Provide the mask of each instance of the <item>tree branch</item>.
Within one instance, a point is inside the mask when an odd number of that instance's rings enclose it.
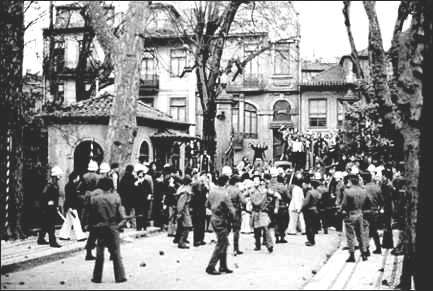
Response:
[[[350,9],[351,1],[343,1],[344,6],[343,11],[344,18],[348,36],[351,47],[351,56],[354,63],[355,64],[356,72],[357,79],[363,79],[364,75],[360,65],[359,57],[355,44],[353,36],[351,29],[350,16]]]
[[[86,1],[85,4],[86,9],[86,13],[88,16],[90,21],[89,22],[95,33],[99,42],[105,53],[112,54],[116,47],[115,45],[117,40],[110,27],[107,22],[105,12],[103,1]]]

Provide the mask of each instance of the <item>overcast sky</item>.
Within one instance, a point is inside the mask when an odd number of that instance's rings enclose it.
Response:
[[[350,45],[348,39],[342,11],[343,6],[342,1],[293,1],[295,8],[299,14],[301,29],[301,56],[305,59],[319,58],[330,59],[346,54],[350,52]],[[399,1],[377,1],[376,8],[381,29],[385,49],[390,47],[394,25],[397,16]],[[351,14],[351,23],[356,45],[358,50],[361,50],[368,47],[368,20],[361,1],[352,1]]]
[[[350,52],[350,47],[342,13],[343,1],[293,1],[295,8],[299,13],[299,17],[301,28],[301,58],[310,60],[322,58],[325,61],[334,61],[341,56]],[[34,25],[26,32],[25,37],[26,44],[24,62],[24,73],[28,70],[34,73],[42,71],[42,28],[49,26],[47,17],[43,20]],[[399,1],[377,1],[377,12],[382,32],[385,49],[389,48],[392,36],[393,29],[397,14]],[[353,1],[351,12],[353,34],[358,50],[366,49],[368,42],[368,21],[361,2]],[[41,9],[46,9],[48,6],[48,2],[41,2]]]

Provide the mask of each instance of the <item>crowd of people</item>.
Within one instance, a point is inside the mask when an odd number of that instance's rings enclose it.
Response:
[[[372,237],[376,247],[373,253],[380,254],[382,247],[392,248],[392,222],[402,223],[401,215],[404,196],[403,186],[405,182],[399,169],[368,155],[344,156],[327,164],[318,162],[308,170],[304,167],[296,167],[297,157],[291,156],[294,165],[287,168],[275,167],[273,163],[251,163],[245,158],[235,167],[224,166],[219,175],[195,168],[184,174],[168,164],[161,169],[154,163],[146,164],[128,165],[120,176],[118,165],[98,164],[91,160],[85,174],[72,173],[65,187],[64,217],[64,223],[60,232],[60,238],[86,240],[83,231],[89,231],[86,244],[86,260],[96,260],[93,281],[99,282],[101,277],[104,247],[108,247],[115,265],[115,274],[117,282],[126,281],[119,251],[119,232],[128,227],[142,230],[151,225],[167,230],[167,234],[180,249],[190,249],[189,232],[193,232],[192,240],[194,248],[205,245],[205,231],[216,233],[217,242],[206,272],[213,275],[232,272],[227,263],[228,235],[233,231],[233,255],[243,255],[239,240],[240,234],[251,235],[254,242],[254,251],[260,251],[263,244],[270,253],[274,251],[274,243],[288,243],[288,236],[302,234],[306,236],[306,246],[313,247],[316,243],[316,234],[320,231],[327,235],[329,227],[345,232],[349,254],[348,262],[354,261],[355,241],[358,241],[362,259],[366,260],[370,256],[369,241]],[[52,170],[52,179],[44,189],[42,199],[43,221],[38,243],[60,247],[54,234],[54,224],[59,198],[58,179],[63,170],[55,166]],[[378,228],[384,228],[384,240],[380,242]],[[326,156],[327,152],[318,147],[318,157]],[[401,246],[397,245],[394,252],[401,253]],[[43,237],[49,233],[49,243]],[[96,247],[97,253],[96,257],[91,253]],[[219,271],[215,267],[219,261]]]

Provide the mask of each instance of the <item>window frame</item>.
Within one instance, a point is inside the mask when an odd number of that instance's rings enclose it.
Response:
[[[247,138],[257,138],[258,136],[258,119],[257,110],[256,106],[255,106],[250,103],[245,102],[243,115],[244,113],[244,122],[243,135]],[[248,132],[246,128],[247,124],[247,115],[249,115],[249,129]],[[253,124],[255,125],[253,129]],[[255,121],[254,123],[251,121]]]
[[[308,122],[309,128],[316,129],[326,129],[328,126],[328,107],[328,100],[325,98],[315,98],[313,99],[309,99],[308,102]],[[325,103],[324,109],[325,107],[324,113],[311,113],[311,106],[312,102],[316,102],[319,101],[324,101]],[[316,119],[315,120],[316,125],[312,125],[312,119]],[[324,121],[324,125],[320,125],[320,121]],[[318,106],[319,109],[322,106]]]
[[[169,108],[170,114],[172,117],[173,118],[179,121],[181,121],[188,122],[187,99],[186,97],[172,97],[171,99],[170,97]],[[183,120],[179,118],[179,112],[180,108],[184,108],[185,113],[185,117]],[[173,101],[184,100],[184,105],[173,105]],[[172,114],[172,110],[176,109],[176,117]]]
[[[344,126],[345,114],[344,106],[343,101],[341,101],[337,100],[337,126],[338,128],[342,128]],[[340,121],[340,117],[342,117],[341,119]]]
[[[148,141],[147,140],[143,140],[140,145],[139,151],[139,155],[138,158],[139,162],[149,162],[150,160],[150,145]],[[142,154],[143,143],[144,144],[146,144],[147,148],[147,155]],[[143,161],[141,161],[142,156],[143,157],[147,157],[148,158]]]
[[[290,68],[291,70],[290,61],[291,43],[289,42],[284,42],[280,43],[275,43],[274,48],[274,55],[273,62],[274,60],[273,69],[273,75],[290,75]],[[287,71],[277,71],[277,68],[282,68],[279,66],[277,66],[277,62],[278,58],[282,58],[280,52],[287,52],[288,56],[287,65]],[[284,45],[288,47],[285,49],[279,49],[278,46],[281,46]]]
[[[184,48],[172,48],[174,49],[170,49],[170,77],[173,78],[179,78],[182,73],[183,70],[187,65],[187,50]],[[177,69],[179,69],[179,65],[182,61],[180,60],[184,59],[183,63],[184,61],[183,69],[176,74],[174,74],[173,69],[173,63],[176,59],[177,66]],[[184,56],[178,57],[180,56],[175,56],[173,55],[175,51],[182,51],[184,52]]]

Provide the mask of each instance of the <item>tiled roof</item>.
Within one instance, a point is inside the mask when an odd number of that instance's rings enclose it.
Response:
[[[109,117],[113,100],[113,94],[106,93],[99,96],[78,102],[61,108],[51,113],[44,113],[39,116],[44,117],[66,118],[70,117],[77,118],[86,118]],[[183,124],[187,125],[188,123],[175,120],[171,116],[148,105],[140,101],[137,101],[137,119],[143,119],[160,121],[179,124]]]
[[[168,140],[188,141],[190,140],[199,139],[196,137],[194,137],[186,133],[174,132],[171,131],[167,129],[163,129],[152,135],[151,138],[154,139],[163,141]]]

